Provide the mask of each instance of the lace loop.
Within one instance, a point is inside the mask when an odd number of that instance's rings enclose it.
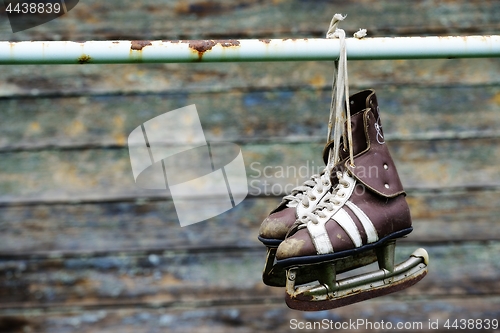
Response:
[[[291,194],[284,196],[282,202],[287,202],[287,207],[294,207],[299,204],[303,204],[305,208],[309,207],[311,201],[317,200],[317,198],[312,192],[315,187],[319,193],[324,193],[324,187],[330,186],[330,172],[326,169],[319,175],[313,175],[310,179],[306,181],[300,186],[295,187],[291,192]]]
[[[331,193],[327,193],[321,202],[317,205],[315,210],[313,212],[307,213],[302,217],[296,221],[294,225],[299,229],[306,227],[307,223],[311,222],[315,224],[319,223],[319,219],[327,216],[328,215],[325,210],[329,212],[335,210],[339,206],[343,204],[346,194],[344,191],[340,191],[344,188],[349,188],[352,184],[346,179],[350,176],[346,173],[338,172],[336,174],[339,182],[338,183]]]
[[[338,28],[338,23],[347,17],[340,14],[335,14],[332,19],[330,26],[326,35],[327,38],[338,38],[340,42],[340,52],[338,61],[335,61],[335,69],[332,87],[332,100],[330,108],[330,115],[328,129],[328,141],[331,141],[332,132],[333,130],[334,142],[333,149],[330,151],[328,165],[334,165],[340,161],[340,140],[342,136],[349,149],[350,167],[355,167],[354,163],[352,137],[352,132],[350,116],[349,89],[347,66],[346,35],[344,30]],[[344,100],[346,101],[345,106],[344,112]]]

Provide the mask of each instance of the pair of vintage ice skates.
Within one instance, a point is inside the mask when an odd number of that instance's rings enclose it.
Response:
[[[350,141],[344,139],[340,145],[338,162],[328,166],[332,142],[326,144],[323,154],[326,166],[322,174],[316,175],[284,197],[280,205],[262,222],[258,239],[268,247],[267,259],[263,274],[263,282],[269,286],[286,287],[286,303],[290,308],[308,311],[331,309],[401,290],[415,284],[427,274],[428,256],[424,249],[418,249],[405,261],[395,266],[394,261],[396,239],[406,236],[412,231],[411,217],[403,188],[394,164],[384,140],[376,96],[373,90],[366,90],[349,97],[351,131],[352,137]],[[336,275],[370,264],[378,260],[379,269],[368,273],[337,279]]]

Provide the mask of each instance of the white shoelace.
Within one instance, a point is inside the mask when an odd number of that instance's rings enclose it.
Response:
[[[341,172],[337,171],[337,177],[339,182],[336,186],[331,193],[326,194],[322,202],[317,205],[315,211],[311,213],[306,213],[306,215],[300,222],[299,229],[305,227],[309,220],[315,224],[319,223],[319,219],[328,216],[327,214],[335,209],[342,204],[342,200],[339,197],[339,190],[342,186],[346,188],[350,186],[350,183],[343,177],[347,177]]]
[[[332,91],[332,102],[330,108],[330,116],[328,128],[328,140],[330,141],[333,130],[334,143],[333,148],[330,152],[329,159],[329,163],[335,164],[340,161],[340,140],[343,135],[344,146],[348,142],[350,160],[350,164],[354,166],[352,138],[352,131],[350,118],[349,85],[347,67],[346,35],[344,30],[337,28],[338,24],[347,17],[340,14],[335,14],[332,19],[330,26],[326,35],[327,38],[339,38],[340,42],[340,49],[339,60],[335,62],[336,72],[337,76],[334,75]],[[345,128],[344,124],[347,124],[347,129]],[[344,100],[346,107],[344,110]]]
[[[340,141],[342,136],[344,144],[347,143],[349,150],[350,165],[354,167],[354,159],[349,97],[349,85],[347,69],[346,35],[344,30],[338,28],[338,23],[347,17],[340,14],[335,14],[332,19],[326,37],[329,38],[339,38],[340,42],[340,49],[339,60],[335,62],[336,76],[334,72],[332,91],[332,100],[330,108],[330,115],[328,127],[328,141],[330,143],[333,131],[333,146],[330,150],[327,167],[328,173],[331,175],[333,168],[340,160]],[[295,223],[297,228],[301,229],[305,227],[309,221],[318,224],[320,218],[326,218],[328,210],[330,212],[343,203],[338,196],[340,187],[349,187],[349,182],[343,178],[348,176],[338,172],[336,173],[339,182],[331,192],[326,194],[313,212],[309,212]],[[363,38],[366,34],[366,29],[361,29],[353,35],[357,38]]]
[[[330,108],[330,114],[328,126],[327,143],[331,141],[332,131],[334,134],[334,144],[329,154],[327,166],[321,175],[314,175],[301,186],[296,187],[292,190],[291,194],[284,197],[282,201],[289,201],[286,206],[294,207],[301,202],[307,208],[310,200],[317,200],[311,193],[315,186],[321,194],[323,190],[323,186],[330,187],[330,178],[335,164],[340,161],[340,140],[343,135],[343,142],[348,142],[350,161],[351,166],[354,166],[352,135],[352,131],[350,117],[349,92],[349,87],[347,69],[347,55],[345,37],[345,31],[338,28],[339,22],[344,20],[346,16],[339,14],[335,14],[332,19],[328,30],[326,34],[326,38],[339,38],[340,42],[340,51],[339,60],[335,62],[336,78],[334,73],[332,88],[332,100]],[[363,38],[366,34],[366,29],[361,29],[353,35],[357,38]],[[346,110],[344,110],[344,100],[347,101],[346,106]],[[347,129],[343,126],[347,122]],[[333,190],[334,194],[337,191]],[[327,196],[332,196],[328,193]]]
[[[309,207],[309,201],[314,201],[317,199],[312,192],[315,186],[319,194],[324,192],[322,191],[327,191],[331,185],[330,177],[330,173],[326,167],[321,175],[314,175],[308,180],[303,183],[303,185],[295,187],[292,191],[291,194],[284,197],[282,201],[290,201],[287,203],[287,207],[296,207],[298,203],[302,203],[305,207]]]

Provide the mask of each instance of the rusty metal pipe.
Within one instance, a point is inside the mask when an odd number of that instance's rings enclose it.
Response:
[[[153,41],[99,41],[77,42],[66,41],[0,42],[0,64],[93,64],[116,63],[172,63],[195,62],[304,61],[325,61],[338,59],[339,53],[339,41],[335,39],[270,39],[266,40],[249,39],[245,40],[193,40]],[[409,37],[347,39],[347,52],[349,60],[414,59],[452,58],[471,58],[500,57],[500,35],[491,36]]]

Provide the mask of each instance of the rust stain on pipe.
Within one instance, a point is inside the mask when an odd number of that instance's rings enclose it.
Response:
[[[238,46],[240,45],[240,41],[236,40],[218,40],[220,41],[216,41],[223,47],[227,47]]]
[[[222,47],[236,47],[240,46],[240,41],[236,40],[191,40],[193,41],[189,41],[189,46],[190,48],[198,53],[198,59],[200,62],[205,52],[210,50],[219,43]]]
[[[212,49],[217,43],[213,40],[194,40],[189,42],[189,47],[194,50],[198,52],[199,54],[203,55],[203,53],[207,51]]]
[[[141,51],[144,47],[152,45],[152,43],[148,40],[133,40],[135,41],[131,41],[131,50],[134,50]]]
[[[79,64],[85,64],[90,63],[91,59],[92,58],[88,55],[83,54],[85,55],[80,56],[77,61],[78,61]]]

